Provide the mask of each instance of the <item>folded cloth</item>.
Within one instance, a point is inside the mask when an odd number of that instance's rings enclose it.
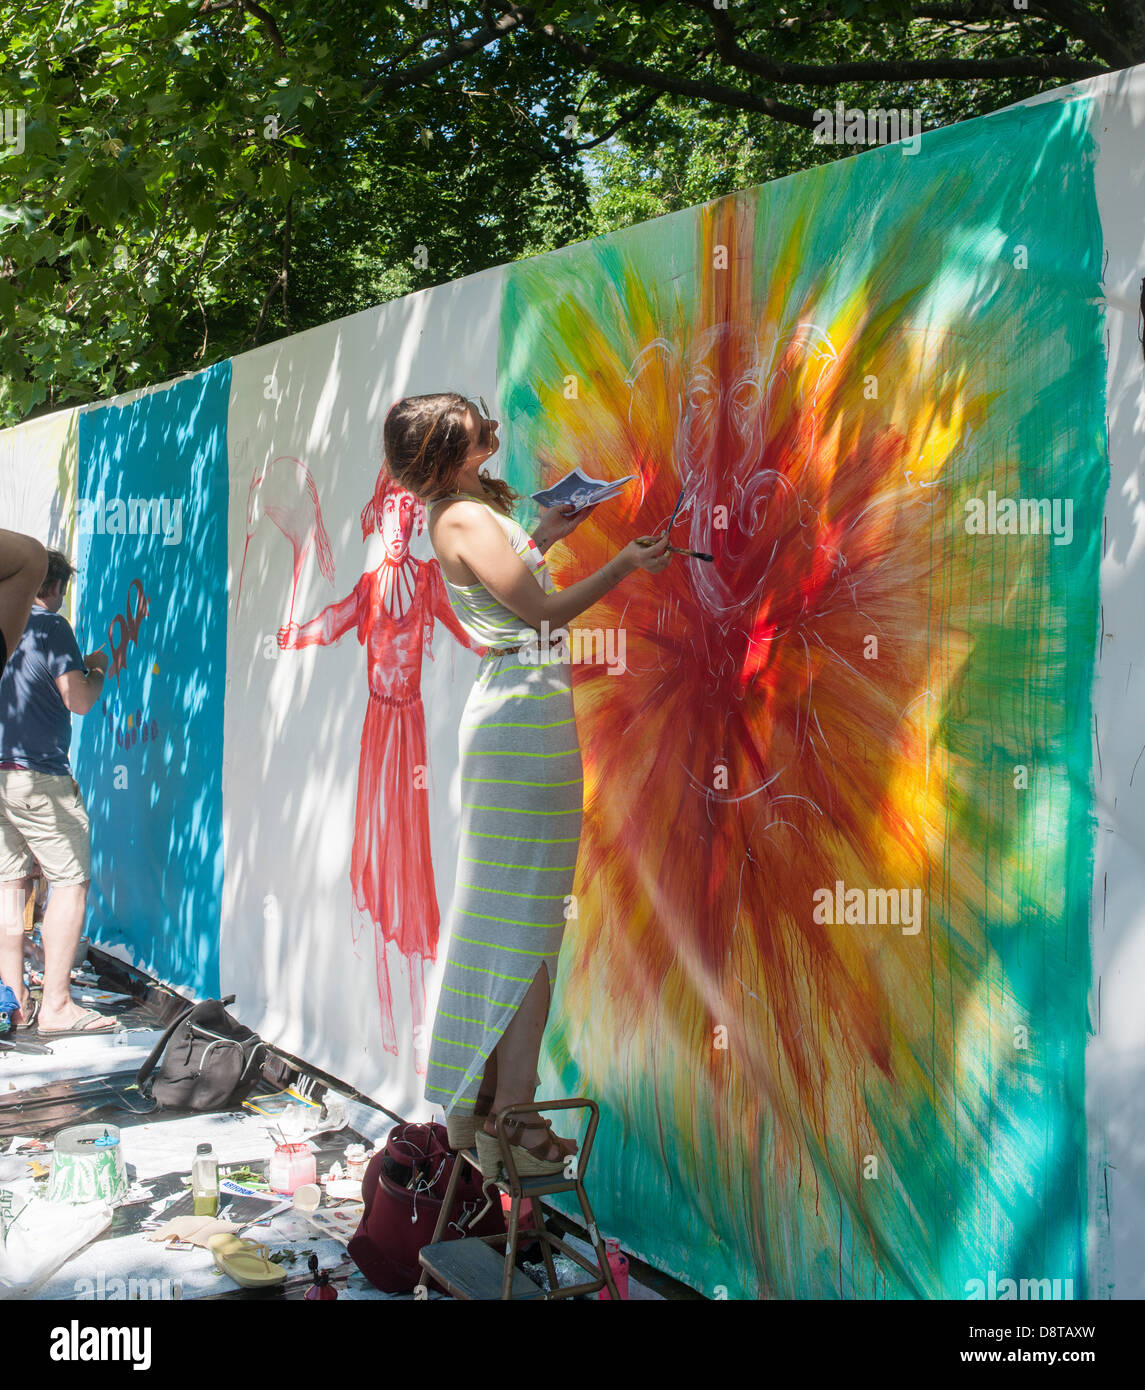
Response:
[[[207,1248],[210,1237],[219,1233],[237,1232],[241,1227],[233,1223],[209,1217],[190,1215],[186,1215],[173,1218],[157,1230],[148,1234],[148,1239],[152,1241],[166,1241],[175,1237],[184,1242]]]

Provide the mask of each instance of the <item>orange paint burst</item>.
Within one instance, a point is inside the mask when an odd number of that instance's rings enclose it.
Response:
[[[673,543],[714,554],[713,565],[678,557],[660,577],[637,573],[581,618],[580,626],[623,632],[628,672],[576,667],[577,715],[585,766],[586,811],[577,879],[578,915],[570,927],[558,997],[564,1045],[599,1093],[647,1062],[676,1149],[665,1162],[693,1183],[711,1161],[687,1115],[710,1115],[724,1188],[751,1191],[754,1209],[763,1209],[763,1172],[814,1220],[826,1180],[860,1223],[894,1220],[926,1238],[901,1187],[872,1197],[860,1174],[863,1155],[885,1151],[877,1098],[902,1088],[921,1097],[932,1088],[916,1059],[934,1051],[951,1068],[959,973],[943,938],[817,923],[812,907],[821,888],[920,889],[928,911],[948,915],[982,893],[977,867],[947,870],[941,711],[967,651],[948,615],[993,602],[973,596],[951,544],[961,510],[947,478],[957,446],[988,403],[945,375],[934,388],[942,336],[863,317],[856,293],[824,328],[815,322],[816,292],[796,306],[785,302],[781,266],[793,262],[801,232],[793,226],[767,293],[758,295],[750,204],[730,198],[703,210],[698,264],[727,266],[705,277],[692,305],[655,303],[631,271],[621,271],[623,320],[610,329],[568,297],[553,306],[557,332],[592,391],[592,412],[533,381],[550,435],[545,484],[577,464],[598,476],[640,475],[618,502],[605,503],[550,560],[559,587],[593,572],[632,537],[662,528],[685,489]],[[755,1232],[759,1268],[775,1268],[775,1246],[764,1228]],[[885,383],[884,398],[869,398],[870,379]]]

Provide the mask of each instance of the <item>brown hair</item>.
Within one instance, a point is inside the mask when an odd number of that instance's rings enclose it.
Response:
[[[464,419],[471,402],[457,391],[403,398],[393,405],[387,414],[383,430],[383,466],[393,481],[425,502],[446,496],[453,491],[471,444]],[[506,515],[511,515],[512,505],[519,495],[504,480],[494,478],[482,469],[478,475],[487,499]]]
[[[37,598],[43,598],[60,581],[68,582],[76,571],[74,567],[63,553],[50,548],[47,552],[48,558],[48,568],[43,582],[37,594]]]

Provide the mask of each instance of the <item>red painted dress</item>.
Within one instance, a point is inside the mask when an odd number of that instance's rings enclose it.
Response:
[[[421,561],[409,555],[400,565],[385,564],[362,575],[352,592],[297,630],[295,646],[330,645],[355,628],[359,642],[366,646],[369,697],[361,738],[351,875],[355,908],[374,923],[379,997],[384,1046],[396,1051],[385,943],[391,940],[416,970],[417,985],[411,976],[415,1022],[420,1016],[420,960],[435,961],[440,919],[432,868],[429,827],[427,734],[420,689],[423,651],[431,657],[434,623],[439,620],[467,648],[476,646],[453,614],[437,560]],[[386,600],[386,577],[391,581],[397,615],[389,611]]]
[[[389,614],[380,591],[381,569],[363,574],[352,594],[358,639],[367,647],[369,700],[362,732],[351,878],[356,907],[372,919],[384,940],[393,941],[406,957],[416,953],[429,962],[435,960],[440,919],[432,868],[429,827],[426,727],[420,688],[423,651],[432,658],[432,637],[435,619],[443,622],[465,647],[471,644],[449,604],[438,563],[411,560],[418,572],[412,601],[400,618]]]

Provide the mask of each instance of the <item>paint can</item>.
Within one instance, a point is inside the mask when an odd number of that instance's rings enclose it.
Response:
[[[118,1127],[109,1125],[89,1124],[63,1130],[56,1136],[46,1200],[67,1203],[82,1203],[102,1201],[114,1206],[123,1199],[129,1189]]]

